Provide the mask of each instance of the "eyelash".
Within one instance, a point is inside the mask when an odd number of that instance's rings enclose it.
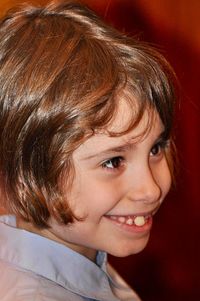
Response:
[[[158,156],[167,148],[169,147],[169,140],[163,140],[159,141],[151,148],[150,155],[151,156],[153,157]],[[156,152],[153,152],[153,150],[156,150]]]
[[[103,162],[101,166],[102,166],[102,168],[110,170],[119,170],[121,166],[122,167],[123,166],[124,158],[121,156],[117,156],[112,158],[111,158]],[[112,164],[112,167],[108,167],[109,164]]]
[[[117,171],[121,168],[123,167],[125,159],[121,156],[117,156],[112,158],[111,158],[105,161],[101,164],[101,167],[110,171]],[[159,141],[155,144],[154,145],[151,149],[150,154],[151,157],[159,157],[168,146],[169,148],[169,141],[167,140],[163,140]],[[156,150],[156,152],[153,152],[153,150]],[[108,165],[113,165],[109,167]]]

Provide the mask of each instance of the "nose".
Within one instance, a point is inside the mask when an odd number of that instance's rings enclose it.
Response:
[[[129,177],[129,182],[131,182],[130,187],[128,194],[128,198],[134,201],[141,201],[145,203],[150,205],[159,201],[161,197],[162,192],[157,180],[156,180],[154,175],[149,167],[143,168],[141,167],[138,171],[136,175],[137,176],[131,176],[131,180]]]

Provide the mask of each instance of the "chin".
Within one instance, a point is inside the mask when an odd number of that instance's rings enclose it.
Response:
[[[147,244],[149,239],[149,237],[145,239],[141,239],[141,241],[131,242],[122,244],[114,249],[114,247],[111,251],[111,248],[108,252],[109,254],[114,256],[117,257],[126,257],[135,254],[139,253],[142,251],[143,251]]]

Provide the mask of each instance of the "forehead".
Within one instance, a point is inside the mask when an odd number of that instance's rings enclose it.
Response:
[[[138,103],[136,99],[132,98],[130,103],[122,97],[123,98],[119,98],[116,114],[114,114],[114,115],[107,129],[108,129],[108,131],[119,133],[125,130],[127,126],[129,124],[130,124],[132,119],[136,119],[136,117],[138,113]]]
[[[139,100],[135,97],[131,96],[127,94],[121,94],[121,97],[118,96],[118,100],[116,112],[114,113],[112,118],[110,122],[106,127],[107,128],[100,130],[102,131],[97,130],[97,133],[110,135],[116,137],[122,137],[122,139],[125,139],[132,135],[131,132],[135,132],[134,133],[135,138],[145,136],[149,131],[156,121],[160,121],[159,115],[155,108],[151,107],[147,103],[141,104]],[[122,135],[126,133],[128,135]]]
[[[79,148],[74,151],[74,158],[89,158],[99,153],[105,153],[109,150],[120,148],[129,144],[134,144],[144,140],[146,137],[150,137],[149,141],[153,143],[163,131],[164,129],[163,125],[158,114],[155,110],[149,117],[150,112],[146,109],[138,125],[128,132],[128,133],[117,136],[110,136],[107,131],[103,130],[96,133],[85,141]],[[130,108],[130,104],[124,102],[119,105],[118,110],[112,122],[107,129],[107,130],[121,133],[130,121],[130,118],[134,118]],[[151,126],[149,123],[151,120]]]

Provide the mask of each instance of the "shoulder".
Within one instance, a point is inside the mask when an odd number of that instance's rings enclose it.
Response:
[[[49,280],[31,272],[19,268],[6,262],[0,260],[0,272],[1,276],[0,285],[0,300],[3,301],[56,301],[79,301],[83,300],[81,297],[77,296],[64,288]]]

